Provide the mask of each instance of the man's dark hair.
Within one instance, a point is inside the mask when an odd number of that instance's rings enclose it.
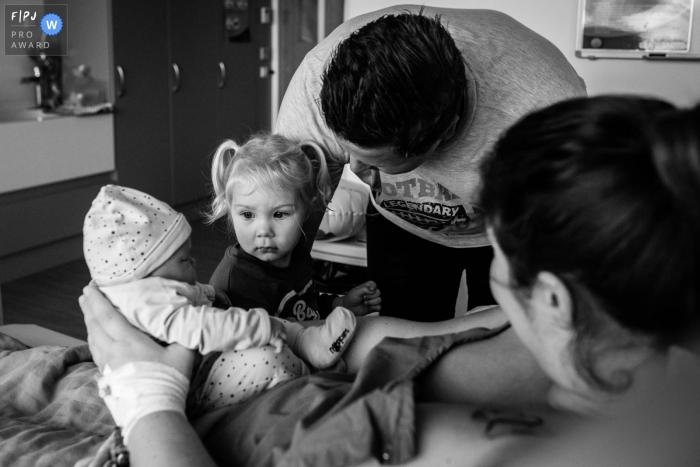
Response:
[[[441,23],[439,15],[433,18],[425,17],[422,10],[418,14],[409,13],[383,16],[365,25],[339,44],[322,77],[321,106],[326,123],[331,130],[345,140],[364,148],[391,146],[401,156],[422,155],[443,134],[459,111],[467,84],[465,66],[461,53],[448,31]]]

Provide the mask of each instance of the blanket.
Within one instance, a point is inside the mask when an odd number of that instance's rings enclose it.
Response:
[[[412,339],[386,338],[370,352],[357,376],[335,373],[319,373],[289,380],[243,404],[232,406],[229,412],[203,440],[219,465],[237,465],[249,467],[296,467],[313,466],[338,467],[361,464],[372,459],[386,465],[403,464],[416,455],[414,381],[434,362],[454,347],[491,338],[509,328],[508,324],[494,329],[478,328],[454,334],[421,337]],[[539,419],[527,426],[518,423],[518,428],[540,427]]]
[[[0,334],[0,465],[18,467],[74,467],[77,463],[84,464],[91,459],[113,431],[115,425],[97,390],[96,377],[99,373],[87,345],[73,347],[47,346],[29,348],[13,338]]]

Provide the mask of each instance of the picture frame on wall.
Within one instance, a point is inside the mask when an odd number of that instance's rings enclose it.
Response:
[[[695,11],[700,0],[579,0],[576,35],[576,57],[594,59],[601,58],[683,60],[700,60],[700,39],[697,32],[700,25]]]

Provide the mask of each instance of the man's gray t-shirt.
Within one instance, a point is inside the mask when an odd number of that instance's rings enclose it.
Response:
[[[552,43],[503,13],[487,10],[424,8],[424,14],[431,17],[438,13],[462,53],[466,64],[468,81],[467,106],[456,142],[448,149],[432,155],[427,162],[409,173],[394,175],[380,173],[381,189],[373,192],[372,202],[381,214],[400,227],[422,238],[450,247],[472,247],[488,245],[483,220],[477,203],[480,184],[479,164],[503,131],[526,113],[558,101],[587,94],[585,84],[564,56]],[[283,99],[276,125],[276,132],[296,141],[312,140],[319,143],[327,152],[329,169],[337,178],[348,158],[324,122],[319,101],[322,74],[336,46],[364,24],[386,14],[399,14],[407,10],[418,11],[420,6],[397,6],[353,18],[340,26],[306,56],[291,81]]]

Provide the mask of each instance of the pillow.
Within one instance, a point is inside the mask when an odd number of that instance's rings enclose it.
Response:
[[[0,333],[0,350],[11,351],[18,351],[25,350],[29,349],[29,346],[14,338],[10,336]]]
[[[322,221],[316,238],[331,241],[338,241],[354,237],[364,229],[366,211],[369,200],[369,187],[361,181],[354,181],[348,176],[346,171],[340,181]]]

